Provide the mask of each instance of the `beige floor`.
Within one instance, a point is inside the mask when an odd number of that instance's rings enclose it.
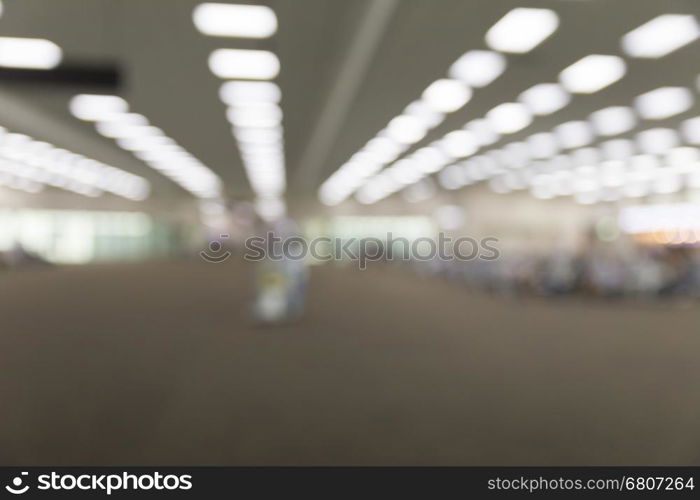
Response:
[[[180,464],[582,464],[700,464],[700,309],[535,301],[517,302],[471,294],[450,284],[380,267],[363,272],[328,267],[314,270],[308,317],[297,325],[273,329],[252,328],[247,320],[249,269],[235,263],[218,265],[193,262],[112,266],[21,272],[0,275],[0,464]]]

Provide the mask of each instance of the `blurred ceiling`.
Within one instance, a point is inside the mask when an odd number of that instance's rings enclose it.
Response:
[[[208,70],[207,57],[216,48],[262,48],[274,51],[281,59],[281,74],[277,80],[282,89],[289,205],[301,198],[315,197],[319,185],[435,80],[444,76],[452,62],[469,49],[487,49],[483,34],[510,9],[521,6],[551,8],[561,16],[559,30],[529,54],[507,54],[508,66],[504,74],[486,88],[475,90],[472,100],[428,135],[417,147],[436,139],[503,102],[515,100],[519,93],[537,83],[555,81],[560,71],[586,54],[622,54],[619,37],[661,13],[700,13],[700,4],[693,0],[528,0],[397,0],[385,12],[387,20],[375,28],[376,44],[364,47],[365,65],[357,86],[345,88],[348,105],[344,116],[336,116],[337,129],[321,137],[312,166],[309,161],[313,141],[319,142],[319,121],[328,107],[335,105],[355,47],[366,37],[377,5],[392,0],[277,0],[257,2],[271,6],[278,16],[279,30],[273,38],[262,40],[204,37],[192,25],[192,9],[200,2],[187,0],[4,0],[0,36],[45,37],[63,47],[66,61],[82,64],[117,64],[124,77],[121,93],[135,111],[144,115],[221,177],[227,193],[235,198],[250,198],[250,190],[218,91],[221,81]],[[15,106],[0,107],[0,124],[147,177],[153,184],[153,197],[178,198],[190,195],[97,133],[90,123],[78,122],[67,110],[69,98],[90,88],[0,82],[0,99]],[[627,59],[628,71],[624,79],[592,95],[576,95],[570,105],[559,112],[536,119],[529,128],[501,140],[505,143],[518,140],[566,121],[586,118],[591,112],[610,105],[631,105],[635,96],[661,86],[694,86],[699,69],[700,44],[695,42],[662,59]],[[668,121],[675,126],[682,118],[700,115],[698,103],[691,110]]]

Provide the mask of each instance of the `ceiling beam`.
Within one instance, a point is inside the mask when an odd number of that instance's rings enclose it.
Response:
[[[295,180],[297,187],[308,193],[316,188],[325,163],[347,117],[349,111],[370,67],[388,25],[399,3],[399,0],[369,0],[363,16],[360,19],[356,33],[348,45],[347,50],[342,59],[343,63],[337,71],[328,95],[300,161]]]

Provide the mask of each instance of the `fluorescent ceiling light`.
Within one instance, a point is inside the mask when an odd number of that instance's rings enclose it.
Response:
[[[643,153],[652,154],[663,154],[679,145],[680,140],[677,132],[671,129],[663,128],[654,128],[639,133],[636,137],[637,144]]]
[[[626,71],[626,66],[624,60],[618,56],[604,55],[589,55],[579,60],[562,71],[559,76],[561,83],[569,92],[587,94],[594,93],[608,86],[622,78]]]
[[[660,167],[659,157],[652,155],[646,154],[644,155],[636,155],[630,159],[630,168],[638,173],[644,173],[649,174],[654,170]]]
[[[95,125],[97,130],[102,136],[116,139],[130,137],[143,137],[149,135],[150,127],[143,125],[135,125],[126,123],[114,122],[99,122]]]
[[[479,162],[482,168],[487,171],[490,175],[494,175],[500,172],[500,167],[508,164],[508,155],[503,150],[499,149],[495,149],[487,152],[485,157],[482,157],[487,161],[486,162],[479,158]]]
[[[97,120],[107,123],[118,124],[126,126],[126,125],[139,126],[145,126],[149,124],[149,122],[146,117],[140,114],[136,113],[116,113],[108,115],[106,119],[102,120]]]
[[[684,112],[692,107],[694,100],[692,93],[688,89],[681,87],[662,87],[638,96],[635,100],[635,106],[640,116],[646,119],[653,120],[664,119]]]
[[[278,25],[276,16],[273,10],[266,6],[256,5],[246,5],[211,3],[204,3],[197,6],[193,12],[193,21],[198,30],[203,34],[211,36],[252,38],[266,38],[272,36],[277,30]]]
[[[270,155],[274,153],[276,155],[282,153],[282,149],[280,143],[241,143],[240,148],[241,152],[246,153]]]
[[[529,146],[523,142],[513,142],[504,146],[503,151],[507,164],[516,168],[521,168],[527,165],[527,164],[532,158],[532,152]]]
[[[397,162],[388,170],[388,174],[399,183],[403,185],[413,184],[422,178],[425,175],[417,169],[413,161],[409,159],[402,159]]]
[[[144,137],[155,138],[159,139],[164,137],[164,133],[160,128],[150,125],[146,126],[138,127],[139,134]]]
[[[49,40],[29,38],[22,38],[0,37],[0,66],[6,67],[30,69],[52,69],[59,65],[62,59],[62,49]]]
[[[554,131],[560,143],[564,149],[570,149],[582,147],[590,144],[594,138],[593,132],[589,124],[584,121],[570,121],[555,127]]]
[[[688,143],[695,144],[700,144],[700,117],[696,117],[684,121],[681,126],[681,132],[684,138]]]
[[[484,146],[493,144],[500,139],[500,134],[493,129],[486,120],[481,118],[479,119],[475,119],[467,123],[464,128],[472,133],[478,141],[480,145]]]
[[[603,156],[606,160],[615,161],[619,161],[627,159],[635,154],[635,146],[634,142],[628,139],[615,139],[606,141],[600,144]]]
[[[682,178],[670,169],[660,171],[654,180],[653,187],[654,192],[661,194],[669,194],[677,192],[681,190],[683,186]]]
[[[448,155],[453,158],[463,158],[474,154],[479,148],[479,143],[475,136],[471,132],[464,130],[458,130],[446,134],[439,142],[441,149]]]
[[[532,121],[532,117],[530,113],[524,105],[517,103],[504,103],[490,110],[486,115],[486,119],[489,125],[497,132],[504,134],[514,133],[528,126]]]
[[[259,104],[255,105],[241,106],[232,107],[227,110],[227,117],[231,124],[237,127],[248,128],[269,128],[279,126],[282,120],[282,112],[278,105],[272,104]]]
[[[376,137],[369,141],[363,150],[379,159],[383,163],[389,163],[396,159],[405,149],[404,145],[388,137]]]
[[[167,137],[161,136],[138,136],[134,137],[125,137],[117,139],[118,146],[125,150],[134,151],[149,151],[158,150],[159,148],[172,146],[175,144],[173,140]]]
[[[234,129],[234,134],[237,140],[242,143],[263,144],[268,144],[281,143],[283,139],[283,133],[281,127],[280,128],[242,129]]]
[[[413,116],[423,121],[428,128],[432,128],[440,124],[444,119],[444,113],[436,111],[430,107],[422,100],[418,100],[413,102],[406,107],[403,114],[409,116]]]
[[[600,152],[598,149],[591,147],[587,148],[583,148],[577,149],[572,152],[570,156],[574,166],[581,167],[595,165],[600,162]]]
[[[664,14],[653,19],[625,35],[622,40],[622,47],[626,54],[633,57],[652,58],[662,57],[696,40],[700,35],[700,27],[694,15]]]
[[[672,149],[668,152],[666,157],[668,165],[672,167],[679,167],[681,168],[690,166],[694,170],[697,163],[700,158],[700,153],[698,149],[693,147],[680,147]]]
[[[397,142],[404,144],[413,144],[424,138],[427,132],[427,126],[419,119],[412,116],[401,115],[391,120],[386,129],[387,136]]]
[[[543,132],[541,133],[537,133],[527,138],[527,145],[533,158],[540,159],[544,159],[553,157],[560,151],[555,136],[551,133]]]
[[[441,186],[446,189],[451,190],[457,189],[465,185],[467,181],[464,171],[461,167],[461,165],[451,165],[442,170],[438,175],[438,180]]]
[[[346,165],[350,168],[352,174],[364,178],[373,175],[382,169],[383,165],[381,162],[365,157],[354,155]]]
[[[217,49],[210,54],[209,61],[209,66],[212,72],[217,76],[221,78],[234,79],[238,78],[242,79],[265,80],[273,79],[278,75],[280,68],[279,58],[272,52],[261,50],[233,49]]]
[[[426,88],[422,95],[423,100],[429,107],[435,111],[446,113],[451,113],[461,108],[468,102],[471,97],[472,93],[469,87],[462,82],[452,79],[441,79],[434,82]]]
[[[149,150],[132,150],[133,154],[139,159],[149,164],[168,161],[179,161],[179,154],[171,150],[172,146],[164,146],[162,147]],[[134,139],[127,138],[123,139],[118,139],[118,145],[120,141],[130,141]],[[129,149],[128,147],[123,149]]]
[[[519,53],[529,52],[546,39],[557,29],[559,22],[557,14],[553,11],[548,9],[526,8],[515,8],[509,12],[488,30],[485,38],[487,43],[491,48],[502,52]]]
[[[631,108],[622,106],[614,106],[599,110],[591,114],[589,118],[597,134],[604,136],[612,136],[627,132],[633,129],[636,125],[637,121]]]
[[[252,103],[279,103],[281,99],[281,90],[275,83],[264,81],[230,81],[222,84],[219,94],[222,101],[229,106]]]
[[[533,114],[541,116],[551,114],[565,107],[571,100],[569,93],[558,84],[554,83],[542,83],[532,87],[520,94],[518,101],[525,105]]]
[[[424,173],[433,173],[443,168],[446,164],[450,163],[451,158],[448,156],[441,150],[433,146],[427,146],[417,150],[417,151],[412,154],[410,159],[415,162],[418,169]]]
[[[600,182],[603,187],[613,188],[622,186],[625,181],[625,162],[616,160],[602,162],[599,169],[600,175]]]
[[[472,175],[478,171],[481,178],[489,176],[499,172],[500,166],[499,159],[495,158],[493,154],[497,151],[491,151],[488,156],[481,156],[475,157],[469,162],[471,165]]]
[[[115,115],[128,112],[128,105],[126,101],[120,97],[108,95],[97,95],[81,94],[73,97],[69,104],[69,109],[74,116],[79,119],[89,121],[105,120]]]
[[[451,67],[449,71],[449,77],[463,81],[470,86],[480,88],[488,85],[504,72],[506,65],[505,57],[501,54],[491,51],[477,50],[473,50],[466,53],[457,60]]]

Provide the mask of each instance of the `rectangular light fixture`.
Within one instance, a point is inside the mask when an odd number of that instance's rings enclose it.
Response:
[[[644,153],[651,154],[663,154],[676,147],[680,144],[680,139],[678,133],[672,129],[664,128],[655,128],[642,131],[636,135],[636,140],[640,150]]]
[[[408,115],[399,115],[391,120],[387,126],[386,131],[387,137],[401,144],[415,144],[424,138],[428,130],[424,123],[418,118]]]
[[[268,38],[276,32],[278,27],[277,18],[273,10],[267,6],[257,5],[225,4],[219,3],[204,3],[197,6],[193,12],[193,21],[196,27],[202,34],[210,36],[251,38]]]
[[[628,139],[613,139],[604,142],[599,145],[603,158],[608,161],[619,161],[626,160],[631,157],[636,153],[636,150],[634,142]]]
[[[526,139],[526,143],[532,158],[539,159],[544,159],[551,158],[559,152],[559,146],[555,137],[554,134],[546,132],[540,132],[532,135]]]
[[[471,99],[472,91],[467,85],[460,81],[453,79],[438,79],[426,88],[422,95],[423,102],[434,111],[442,113],[451,113],[461,108]]]
[[[280,126],[276,128],[262,129],[234,129],[234,135],[238,142],[242,144],[281,144],[283,140],[283,132]]]
[[[700,27],[694,15],[665,14],[657,17],[642,25],[625,35],[622,39],[622,47],[626,54],[632,57],[649,58],[659,58],[665,56],[694,41],[700,37]]]
[[[681,125],[681,132],[685,141],[691,144],[700,144],[700,117],[695,117],[685,120]]]
[[[466,130],[456,130],[447,134],[439,141],[439,145],[446,154],[452,158],[464,158],[473,155],[479,148],[479,143],[474,134]]]
[[[409,104],[404,110],[403,114],[409,116],[413,116],[421,120],[427,127],[432,129],[444,121],[444,114],[435,110],[430,107],[422,100],[416,100]]]
[[[222,101],[229,106],[252,103],[279,103],[281,99],[281,90],[275,83],[264,81],[230,81],[222,84],[219,94]]]
[[[589,55],[579,60],[562,71],[559,76],[561,84],[571,93],[589,94],[597,92],[604,88],[621,79],[626,74],[626,66],[624,60],[618,56],[606,55]]]
[[[556,126],[554,131],[561,145],[564,149],[571,149],[586,146],[593,143],[594,135],[590,125],[585,121],[570,121]]]
[[[502,74],[506,67],[506,60],[504,56],[496,52],[480,50],[473,50],[466,53],[462,56],[450,67],[449,76],[453,78],[458,79],[473,87],[480,88],[488,85]]]
[[[636,118],[631,108],[623,106],[613,106],[596,111],[588,117],[597,134],[604,136],[612,136],[624,133],[633,129],[636,125]]]
[[[275,54],[271,52],[263,50],[231,49],[217,49],[211,53],[208,61],[210,69],[215,75],[221,78],[231,79],[269,80],[274,78],[278,75],[280,68],[280,64],[279,60]]]
[[[27,69],[38,69],[45,70],[52,69],[58,66],[62,59],[62,51],[60,47],[51,41],[43,39],[25,38],[0,37],[0,66],[5,67]]]
[[[503,52],[516,53],[526,53],[533,49],[554,33],[558,27],[559,23],[558,15],[550,9],[532,8],[514,8],[489,29],[485,38],[487,43],[492,49]]]
[[[227,110],[227,117],[230,123],[236,127],[243,128],[276,128],[281,124],[282,118],[282,110],[275,104],[255,104],[257,105],[239,106],[232,107]]]
[[[646,119],[653,120],[664,119],[684,112],[691,108],[694,102],[693,94],[687,88],[681,87],[662,87],[638,96],[635,100],[635,106],[639,115]]]
[[[486,119],[489,125],[497,132],[503,134],[507,134],[514,133],[528,126],[532,121],[532,117],[529,111],[524,105],[517,103],[503,103],[490,110],[486,115]]]
[[[128,113],[128,105],[126,101],[120,97],[111,95],[80,94],[72,98],[69,105],[70,112],[78,119],[88,121],[101,121],[108,120],[117,115]]]
[[[481,146],[485,146],[493,144],[500,139],[500,134],[491,127],[485,119],[479,118],[480,119],[475,119],[467,123],[463,128],[473,133]]]
[[[382,136],[371,139],[361,150],[373,156],[381,163],[387,164],[397,159],[409,146],[398,142],[388,137]],[[415,119],[417,117],[411,117]]]
[[[559,110],[568,105],[571,99],[570,94],[558,84],[554,83],[542,83],[533,86],[520,94],[518,101],[525,105],[533,114],[540,116],[551,114]]]

